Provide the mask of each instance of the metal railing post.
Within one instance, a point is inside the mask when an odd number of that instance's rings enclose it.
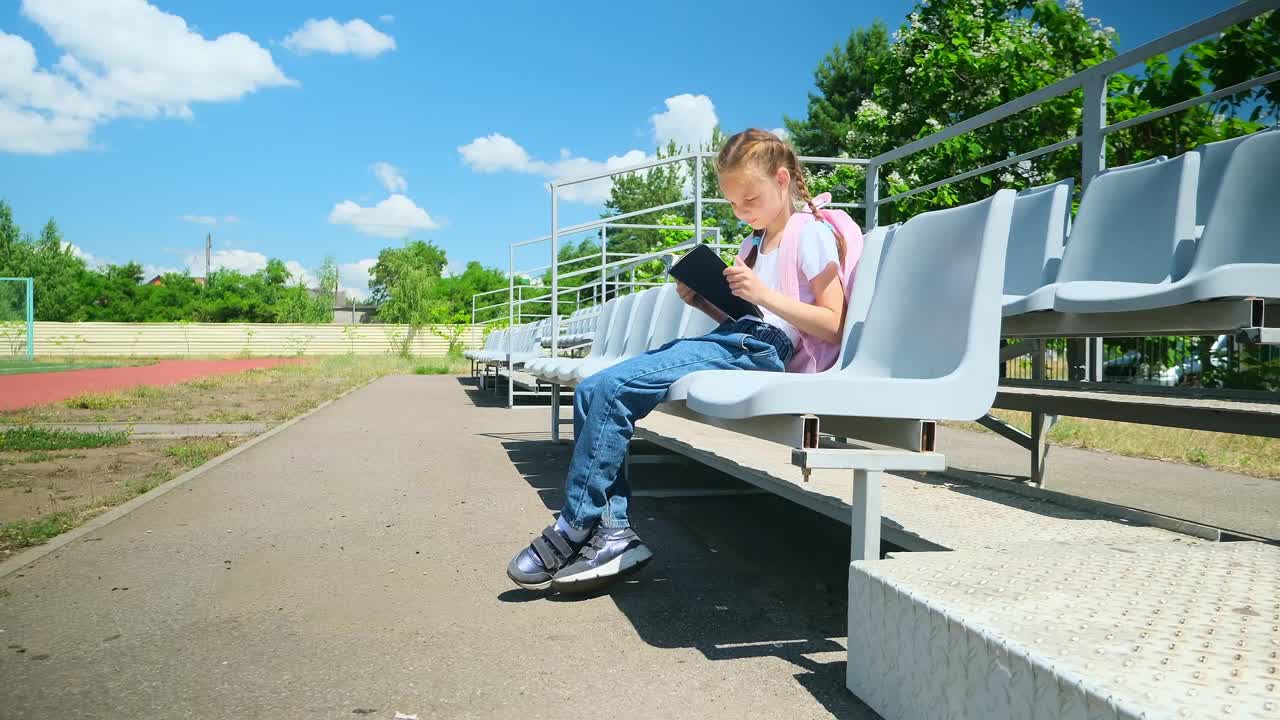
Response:
[[[512,384],[510,374],[510,369],[512,350],[512,332],[515,326],[515,318],[516,306],[515,302],[514,263],[514,245],[509,245],[509,312],[507,338],[507,359],[509,371],[508,384],[508,408],[513,407],[513,395],[511,390]]]
[[[865,211],[865,230],[871,230],[877,226],[878,216],[879,192],[878,184],[879,176],[879,165],[870,162],[866,167],[864,199]]]
[[[34,296],[33,292],[34,278],[26,278],[25,284],[26,296],[26,310],[27,336],[27,357],[28,361],[33,361],[34,357]]]
[[[607,226],[601,226],[601,268],[600,272],[601,294],[600,303],[607,301],[607,272],[606,268],[607,264],[607,234],[608,230]]]
[[[1106,167],[1106,141],[1103,129],[1106,124],[1106,76],[1094,76],[1086,79],[1083,86],[1083,106],[1081,136],[1082,140],[1082,169],[1081,188],[1086,188],[1092,177]]]
[[[695,202],[695,215],[694,222],[696,243],[702,244],[703,239],[702,231],[703,217],[703,158],[701,154],[698,154],[695,160],[695,176],[694,180]]]
[[[1081,136],[1082,141],[1081,148],[1081,189],[1086,189],[1092,178],[1106,167],[1106,137],[1103,130],[1106,125],[1107,75],[1099,75],[1087,78],[1082,87],[1083,99]],[[1101,341],[1095,337],[1069,341],[1082,344],[1085,357],[1085,380],[1097,382],[1102,380],[1103,372],[1101,361]]]
[[[550,237],[551,253],[551,305],[550,309],[551,325],[551,336],[550,353],[551,357],[556,357],[558,353],[558,300],[559,278],[558,245],[558,188],[556,182],[551,182],[551,233]]]

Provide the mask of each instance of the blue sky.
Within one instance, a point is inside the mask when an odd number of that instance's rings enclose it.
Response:
[[[151,269],[182,269],[194,255],[202,257],[192,273],[203,274],[203,235],[213,232],[216,263],[251,271],[271,256],[289,261],[296,270],[315,268],[329,254],[342,265],[344,286],[362,289],[367,268],[381,248],[400,243],[401,227],[444,248],[455,268],[474,258],[505,269],[508,244],[546,233],[549,221],[547,177],[638,157],[666,137],[696,137],[715,123],[730,132],[750,126],[778,128],[784,115],[803,117],[816,63],[852,29],[880,17],[895,29],[914,4],[903,0],[829,3],[813,15],[797,17],[774,2],[508,3],[333,2],[290,0],[271,3],[119,0],[12,0],[0,6],[0,64],[16,70],[0,73],[0,191],[24,229],[35,233],[50,216],[56,218],[67,240],[97,262],[136,260]],[[1165,0],[1154,13],[1141,2],[1086,0],[1084,10],[1119,30],[1121,48],[1131,47],[1231,5],[1233,0]],[[600,206],[587,199],[561,204],[566,223],[596,217]],[[527,268],[541,259],[523,255],[516,263]]]

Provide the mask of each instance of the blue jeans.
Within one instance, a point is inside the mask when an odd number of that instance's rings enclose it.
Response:
[[[793,351],[790,341],[780,329],[754,320],[726,321],[708,335],[678,340],[595,373],[578,385],[574,397],[574,450],[566,481],[566,501],[561,515],[572,528],[587,530],[599,523],[608,528],[628,527],[629,483],[622,470],[636,421],[648,415],[664,398],[670,386],[681,377],[698,370],[737,369],[782,372]]]

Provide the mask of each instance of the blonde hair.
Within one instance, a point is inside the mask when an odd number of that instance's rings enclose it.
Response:
[[[772,133],[760,129],[752,128],[731,136],[720,150],[716,159],[716,171],[721,176],[749,169],[766,178],[773,178],[779,168],[786,168],[791,176],[790,192],[793,200],[805,204],[817,219],[821,219],[805,180],[804,173],[797,156],[791,146]],[[832,227],[836,242],[839,260],[843,263],[845,255],[845,241],[838,230]]]

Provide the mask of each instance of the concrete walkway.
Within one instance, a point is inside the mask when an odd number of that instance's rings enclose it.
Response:
[[[1188,465],[1115,455],[1096,451],[1054,446],[1048,454],[1048,490],[1144,510],[1267,539],[1280,540],[1280,480],[1253,477]],[[949,467],[1010,479],[1027,480],[1031,454],[997,435],[939,426],[938,449],[946,454]]]
[[[645,572],[608,595],[574,602],[516,589],[504,576],[505,563],[558,508],[569,447],[547,441],[545,410],[509,411],[451,377],[389,377],[348,396],[133,512],[0,580],[0,716],[7,718],[394,718],[397,712],[428,718],[596,717],[751,718],[874,717],[843,686],[848,529],[772,496],[634,500],[633,519],[657,555]],[[638,490],[709,483],[698,467],[641,466],[634,475]]]

